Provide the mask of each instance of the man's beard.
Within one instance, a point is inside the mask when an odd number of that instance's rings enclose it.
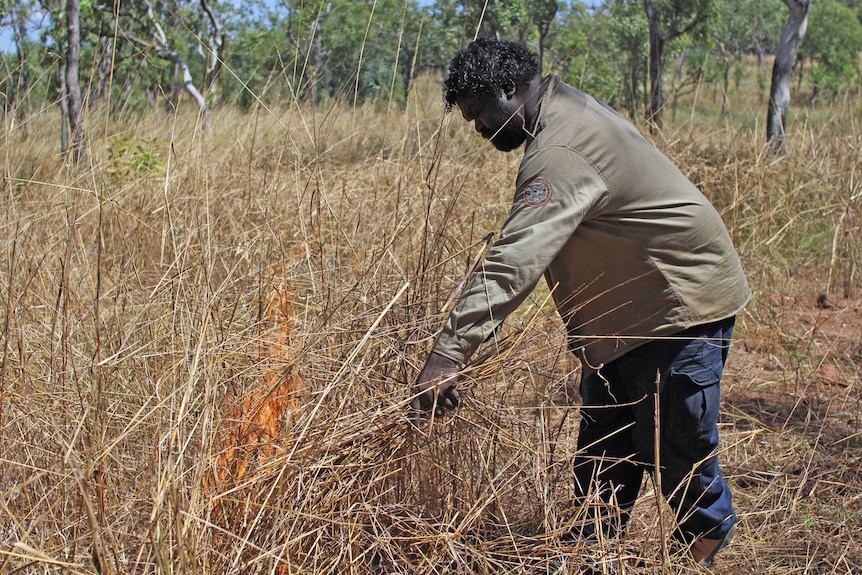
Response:
[[[493,130],[489,128],[482,129],[482,134],[486,139],[490,139],[492,144],[499,150],[506,152],[514,150],[522,145],[526,139],[526,133],[523,128],[524,126],[524,118],[519,114],[512,114],[499,107],[496,111],[502,115],[501,121],[505,122],[499,130]]]

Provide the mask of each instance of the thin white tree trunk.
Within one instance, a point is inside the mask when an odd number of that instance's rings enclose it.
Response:
[[[788,22],[783,31],[774,62],[767,119],[767,140],[770,144],[774,153],[782,156],[786,151],[786,117],[790,102],[790,89],[792,70],[795,63],[798,48],[805,34],[807,27],[810,0],[781,0],[788,6],[790,14]]]
[[[80,5],[79,0],[67,0],[66,11],[68,42],[66,56],[65,79],[68,96],[68,113],[72,142],[71,151],[73,160],[79,165],[87,163],[87,155],[83,122],[83,105],[80,87],[79,72],[80,50]]]
[[[162,27],[155,17],[151,1],[147,0],[147,13],[154,30],[153,36],[158,47],[155,52],[159,57],[174,63],[177,67],[182,77],[183,87],[199,106],[205,127],[210,128],[210,116],[207,101],[195,85],[191,72],[184,58],[178,53],[170,48],[166,35]],[[148,45],[141,40],[128,35],[126,37],[139,43]]]
[[[61,137],[61,152],[64,156],[69,150],[69,118],[68,91],[66,85],[65,66],[60,68],[59,78],[60,96],[59,101],[61,116],[60,139]]]
[[[207,83],[208,81],[207,93],[211,102],[217,102],[218,98],[218,80],[223,64],[224,36],[222,31],[222,27],[219,21],[207,0],[200,0],[200,4],[202,9],[206,15],[210,25],[210,32],[208,36],[207,75]]]

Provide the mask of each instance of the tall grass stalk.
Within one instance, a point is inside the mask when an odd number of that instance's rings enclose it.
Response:
[[[26,119],[27,133],[7,120],[4,157],[3,344],[0,396],[0,571],[27,573],[543,573],[563,554],[612,554],[628,573],[667,573],[691,566],[683,554],[661,543],[673,528],[673,515],[646,484],[627,538],[590,550],[564,545],[559,538],[584,519],[591,506],[574,498],[571,464],[577,435],[577,407],[553,405],[554,392],[575,385],[579,374],[545,287],[540,287],[464,371],[464,408],[416,433],[406,423],[410,388],[459,285],[507,214],[518,157],[480,146],[470,127],[442,110],[437,78],[420,78],[403,110],[327,100],[317,107],[298,101],[249,111],[221,108],[206,133],[194,108],[182,103],[171,114],[127,115],[115,124],[108,113],[90,113],[91,164],[84,174],[66,164],[56,151],[58,120],[47,114]],[[738,323],[738,342],[726,372],[722,454],[742,520],[735,545],[721,555],[714,573],[856,573],[862,568],[859,332],[836,329],[836,321],[860,328],[852,303],[824,311],[805,303],[819,292],[841,286],[842,301],[857,302],[860,224],[859,137],[842,121],[811,114],[808,122],[791,122],[791,155],[778,162],[765,153],[756,113],[731,100],[736,116],[714,124],[701,119],[702,94],[683,123],[668,127],[656,141],[721,210],[744,261],[756,295]],[[297,372],[308,388],[266,456],[253,461],[241,479],[213,481],[221,447],[216,438],[272,363],[261,346],[275,328],[263,314],[262,293],[274,275],[291,284],[297,317],[284,370]]]

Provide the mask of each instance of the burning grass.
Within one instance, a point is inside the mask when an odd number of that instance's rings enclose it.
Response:
[[[4,309],[0,441],[0,571],[29,573],[544,573],[560,555],[583,552],[558,540],[585,512],[573,498],[570,467],[577,431],[577,408],[554,406],[552,394],[577,380],[577,365],[566,350],[562,331],[541,287],[473,363],[465,376],[466,406],[421,432],[410,431],[405,418],[409,388],[445,315],[441,310],[492,232],[504,219],[517,157],[482,148],[456,118],[444,118],[435,100],[412,102],[408,115],[335,108],[299,116],[295,110],[218,113],[212,134],[200,134],[192,116],[157,117],[124,126],[123,135],[153,160],[147,167],[114,149],[118,141],[91,136],[94,167],[81,173],[62,165],[50,146],[59,128],[46,119],[30,119],[28,139],[7,131],[2,203],[7,215],[0,272]],[[809,131],[792,135],[793,156],[775,163],[744,133],[683,126],[659,142],[723,210],[757,294],[740,321],[726,377],[722,456],[742,520],[735,544],[716,562],[715,573],[855,573],[862,570],[860,336],[858,277],[860,210],[858,139]],[[646,484],[629,537],[590,552],[622,558],[623,573],[671,573],[686,565],[684,558],[658,543],[671,527],[669,512]],[[826,289],[839,294],[835,310],[787,306],[775,293],[815,296]],[[828,379],[817,376],[823,364],[835,366]]]

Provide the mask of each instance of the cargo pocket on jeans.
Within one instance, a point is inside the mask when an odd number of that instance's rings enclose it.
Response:
[[[721,376],[717,376],[714,370],[700,365],[698,369],[688,369],[684,371],[671,370],[667,379],[668,393],[661,393],[663,402],[662,409],[670,409],[664,420],[671,435],[682,441],[693,440],[710,435],[718,417],[720,388],[718,384]]]

